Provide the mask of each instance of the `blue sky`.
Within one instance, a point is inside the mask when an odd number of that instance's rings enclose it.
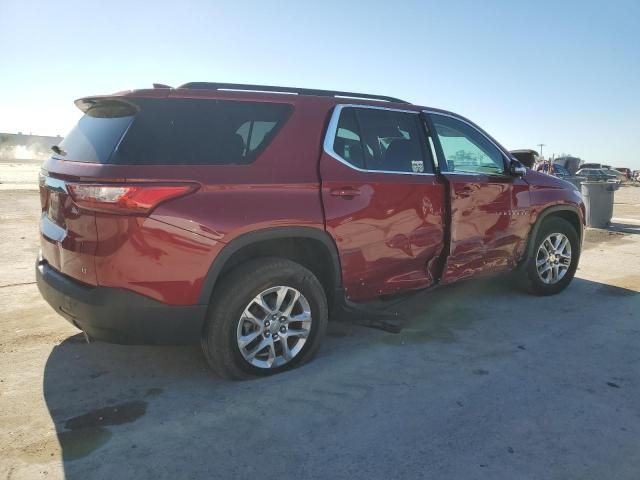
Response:
[[[280,2],[152,1],[55,1],[1,0],[0,5],[0,43],[2,54],[0,102],[0,131],[65,134],[80,115],[71,102],[81,96],[150,86],[154,81],[174,85],[197,80],[283,85],[368,92],[396,96],[416,103],[453,110],[476,121],[509,148],[532,148],[545,142],[544,153],[571,153],[587,160],[640,169],[640,0],[587,1],[367,1]]]

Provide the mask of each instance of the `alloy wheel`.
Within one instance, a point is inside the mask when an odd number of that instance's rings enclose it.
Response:
[[[275,368],[287,364],[297,356],[304,346],[310,334],[312,319],[309,302],[301,292],[294,288],[286,286],[276,286],[263,291],[253,298],[245,308],[239,320],[237,330],[237,344],[244,359],[252,365],[259,368]]]
[[[561,233],[552,233],[545,238],[538,248],[536,256],[536,266],[539,278],[546,284],[554,284],[558,282],[565,276],[571,265],[572,253],[571,248],[571,244],[567,236]]]

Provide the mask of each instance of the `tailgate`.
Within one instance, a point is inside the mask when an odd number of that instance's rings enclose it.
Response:
[[[40,192],[42,211],[40,221],[40,230],[42,257],[49,265],[60,272],[84,283],[92,285],[97,285],[94,256],[97,244],[97,232],[95,220],[95,215],[91,212],[82,211],[74,204],[69,195],[64,181],[46,174],[40,174]]]

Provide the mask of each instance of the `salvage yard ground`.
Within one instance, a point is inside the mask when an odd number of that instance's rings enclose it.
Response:
[[[399,335],[343,323],[332,323],[318,357],[306,367],[266,379],[235,383],[218,380],[208,370],[198,347],[135,347],[85,342],[81,335],[42,301],[34,283],[33,265],[38,249],[39,198],[31,179],[35,167],[14,167],[18,178],[7,183],[7,164],[0,171],[0,256],[0,478],[222,478],[386,479],[399,478],[638,479],[640,470],[640,188],[624,187],[616,194],[615,223],[610,230],[588,230],[577,279],[558,297],[531,297],[512,288],[510,277],[468,282],[386,304],[406,326]]]

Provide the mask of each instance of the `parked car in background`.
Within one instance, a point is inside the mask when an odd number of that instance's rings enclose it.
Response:
[[[573,175],[579,170],[582,161],[579,157],[575,157],[570,155],[562,155],[553,159],[553,165],[561,165]]]
[[[554,163],[549,163],[548,161],[544,161],[537,164],[534,169],[539,172],[549,174],[560,178],[569,177],[571,176],[570,172],[562,165],[558,165]]]
[[[543,162],[536,165],[536,170],[562,179],[574,185],[579,190],[581,182],[587,180],[585,177],[571,174],[571,172],[561,164]]]
[[[552,164],[552,174],[557,177],[565,179],[566,178],[571,177],[571,175],[569,171],[563,166],[562,165]]]
[[[521,162],[525,166],[532,169],[539,159],[539,154],[536,150],[528,149],[519,149],[517,150],[511,150],[510,152],[512,156]]]
[[[596,168],[581,168],[576,174],[579,176],[585,177],[588,181],[616,181],[616,176],[608,173],[604,169]]]
[[[616,170],[626,175],[628,181],[632,179],[632,172],[629,168],[623,167],[615,167],[615,171]]]
[[[624,182],[628,180],[627,175],[624,173],[612,168],[604,168],[601,170],[604,170],[607,174],[615,176],[617,181],[621,182]]]
[[[395,98],[345,92],[265,86],[193,82],[174,89],[166,86],[83,98],[75,102],[84,115],[44,163],[40,179],[40,254],[35,267],[39,292],[57,312],[92,338],[125,343],[174,343],[200,341],[208,364],[223,377],[239,378],[276,373],[306,362],[317,352],[331,315],[369,301],[510,270],[531,293],[550,296],[569,286],[579,262],[586,208],[578,191],[562,180],[527,169],[478,125],[454,113],[412,104]]]
[[[583,168],[602,169],[607,169],[612,167],[609,165],[604,165],[600,163],[584,163],[580,166],[581,170]]]

